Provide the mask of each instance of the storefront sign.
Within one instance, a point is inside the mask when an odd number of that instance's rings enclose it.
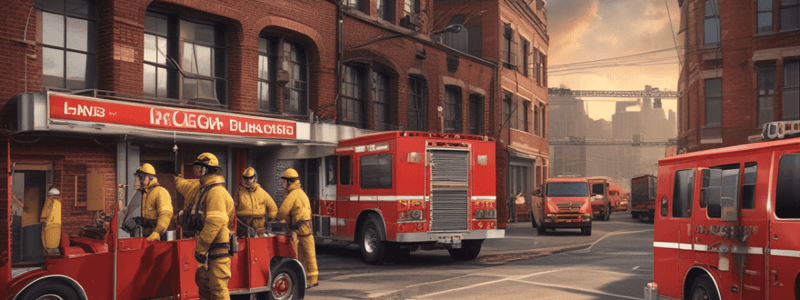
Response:
[[[162,107],[128,103],[114,102],[104,100],[54,94],[49,94],[49,119],[56,119],[104,123],[180,131],[188,131],[243,136],[288,138],[293,139],[297,137],[296,122],[282,121],[260,118],[237,116],[229,114],[208,112],[199,110]]]

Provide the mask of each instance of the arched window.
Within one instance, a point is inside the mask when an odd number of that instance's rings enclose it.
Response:
[[[427,103],[426,94],[426,88],[424,79],[412,76],[413,77],[409,77],[409,89],[408,93],[409,97],[408,110],[408,130],[415,131],[427,131],[426,112]]]
[[[308,65],[306,52],[301,45],[293,41],[280,37],[264,35],[259,38],[258,83],[258,109],[262,111],[295,115],[308,115]],[[282,99],[282,112],[278,107],[278,102]]]

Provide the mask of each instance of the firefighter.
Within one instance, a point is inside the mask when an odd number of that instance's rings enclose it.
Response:
[[[60,191],[55,188],[51,188],[47,193],[48,198],[46,201],[40,217],[40,223],[42,223],[42,234],[41,234],[46,256],[59,256],[60,254],[59,246],[61,237],[61,200],[59,199]]]
[[[237,192],[237,216],[245,226],[239,226],[237,231],[239,236],[243,236],[247,235],[248,227],[254,229],[257,234],[262,234],[265,229],[265,221],[275,218],[277,211],[277,206],[272,198],[257,182],[257,175],[255,171],[252,167],[248,167],[243,173],[243,181]]]
[[[141,211],[143,222],[142,230],[143,236],[147,236],[147,241],[159,240],[164,234],[168,227],[173,214],[173,209],[170,195],[168,191],[158,183],[154,167],[148,163],[143,163],[134,174],[137,181],[137,185],[142,191],[142,202]]]
[[[294,249],[305,266],[307,278],[307,282],[310,287],[318,286],[318,271],[315,254],[315,248],[314,239],[312,235],[311,212],[309,199],[301,187],[298,173],[294,169],[290,168],[285,171],[281,177],[281,185],[285,192],[285,197],[277,213],[276,219],[281,220],[286,220],[292,233]]]
[[[202,225],[196,241],[195,257],[199,264],[195,279],[199,291],[200,299],[230,299],[228,288],[228,281],[231,275],[230,233],[227,224],[233,218],[234,208],[233,199],[224,187],[224,179],[219,173],[219,161],[212,153],[202,153],[194,163],[195,172],[201,175],[199,180],[202,185],[198,199],[188,213],[192,216],[200,216]]]

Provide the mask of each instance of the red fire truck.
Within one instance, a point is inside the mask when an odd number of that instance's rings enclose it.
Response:
[[[800,174],[800,138],[788,138],[800,134],[800,121],[766,123],[762,135],[765,140],[775,140],[690,153],[661,159],[658,170],[657,204],[654,231],[654,281],[645,286],[645,299],[800,299]]]
[[[384,132],[340,141],[334,155],[326,159],[327,184],[335,185],[335,192],[331,192],[326,199],[324,193],[319,205],[319,213],[314,216],[317,239],[357,242],[366,263],[381,264],[387,256],[405,255],[415,250],[447,249],[453,259],[470,260],[478,256],[483,240],[504,237],[504,231],[497,228],[495,144],[491,139],[479,136],[422,132]]]
[[[19,269],[12,271],[10,262],[3,264],[3,270],[11,279],[0,286],[2,299],[28,300],[49,299],[81,300],[96,299],[199,299],[198,290],[194,280],[197,263],[194,258],[195,239],[147,242],[144,237],[118,238],[116,218],[108,218],[110,230],[106,231],[101,221],[82,230],[81,236],[69,238],[63,232],[59,249],[63,255],[59,257],[48,257],[41,267],[29,268],[19,275]],[[305,272],[301,264],[296,260],[290,237],[283,233],[277,232],[265,237],[239,238],[239,252],[233,255],[231,262],[231,277],[228,285],[231,296],[250,298],[250,294],[256,294],[259,298],[280,299],[303,299],[306,285]]]

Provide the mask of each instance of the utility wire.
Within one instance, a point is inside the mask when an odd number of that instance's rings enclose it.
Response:
[[[678,48],[676,37],[673,26],[672,25],[671,14],[669,8],[669,6],[667,0],[664,0],[667,11],[668,12],[669,24],[672,34],[673,41],[677,54],[677,55],[679,62],[679,73],[682,66],[682,62]]]

